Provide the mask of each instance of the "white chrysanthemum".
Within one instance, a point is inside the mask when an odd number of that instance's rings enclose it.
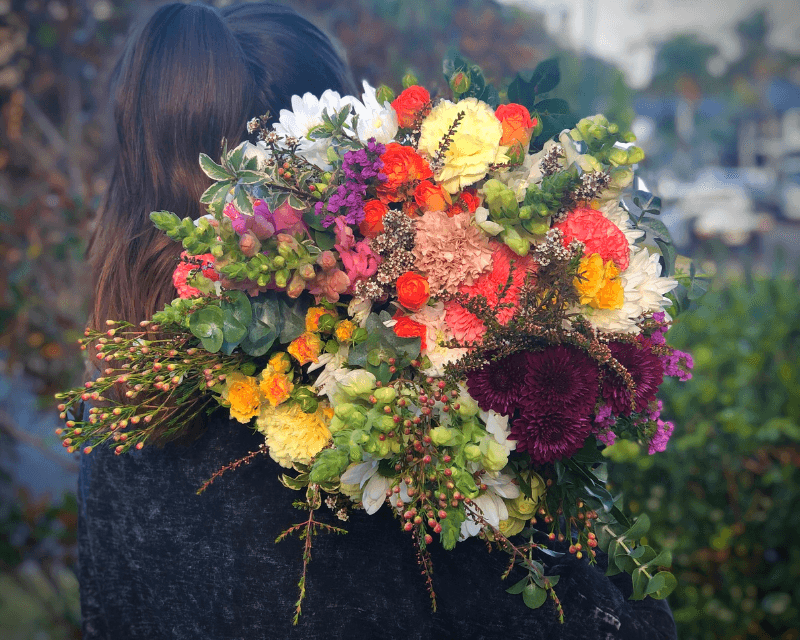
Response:
[[[295,137],[301,142],[297,153],[313,164],[326,170],[332,168],[327,159],[327,150],[330,145],[330,139],[324,139],[313,141],[307,139],[307,135],[312,128],[323,124],[322,114],[326,111],[329,115],[337,112],[347,105],[353,106],[357,100],[350,96],[340,96],[337,91],[327,90],[318,98],[310,93],[292,97],[292,110],[280,110],[279,121],[273,125],[274,131],[280,135]]]
[[[390,102],[379,103],[376,96],[376,89],[370,86],[366,80],[363,82],[364,90],[361,102],[353,101],[354,108],[358,116],[357,135],[360,141],[366,144],[371,137],[380,143],[387,144],[393,141],[398,129],[397,115]]]
[[[624,303],[621,309],[596,309],[586,306],[576,307],[570,310],[583,313],[595,328],[602,330],[629,333],[638,333],[637,320],[643,315],[663,310],[672,304],[664,295],[678,285],[676,280],[660,276],[661,268],[658,254],[650,254],[646,247],[632,247],[630,263],[625,272],[619,276],[623,289]]]
[[[621,207],[618,200],[611,200],[606,202],[601,203],[598,210],[609,220],[622,230],[631,246],[638,240],[644,236],[644,231],[633,228],[628,212]]]

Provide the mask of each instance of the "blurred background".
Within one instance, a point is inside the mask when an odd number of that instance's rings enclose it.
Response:
[[[671,332],[671,343],[694,354],[696,366],[691,382],[664,385],[665,413],[679,425],[667,453],[650,457],[629,443],[614,447],[612,481],[633,514],[646,510],[654,522],[652,544],[672,550],[679,587],[670,598],[682,639],[800,639],[800,356],[800,13],[795,0],[418,0],[296,0],[288,3],[332,35],[350,62],[356,78],[399,89],[403,74],[411,70],[424,85],[444,87],[440,60],[453,47],[477,63],[497,85],[546,58],[558,57],[563,78],[556,92],[581,116],[602,112],[636,134],[648,157],[639,170],[647,185],[664,199],[663,219],[680,249],[712,277],[710,291],[697,307],[682,315]],[[76,460],[64,453],[53,431],[59,424],[51,394],[80,382],[83,367],[76,341],[85,323],[89,294],[83,254],[93,216],[105,186],[113,133],[106,102],[107,77],[131,22],[161,3],[123,0],[0,0],[0,441],[0,637],[11,639],[80,638],[80,616],[75,575]]]

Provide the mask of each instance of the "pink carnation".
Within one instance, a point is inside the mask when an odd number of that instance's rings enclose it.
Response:
[[[580,240],[585,246],[584,255],[599,254],[604,261],[612,260],[621,272],[625,271],[629,265],[630,251],[628,240],[620,228],[604,216],[601,212],[587,208],[578,208],[569,213],[564,221],[552,225],[553,227],[562,230],[565,248],[573,240]]]
[[[444,212],[428,212],[415,221],[416,231],[416,242],[413,252],[416,259],[416,269],[427,278],[430,288],[430,292],[433,297],[444,291],[455,291],[461,284],[472,285],[476,278],[491,265],[492,255],[486,235],[471,223],[471,214],[465,212],[451,217]]]
[[[187,279],[192,272],[199,269],[205,277],[213,281],[219,280],[219,276],[214,267],[214,257],[211,253],[194,256],[191,256],[185,251],[181,253],[180,260],[173,273],[173,283],[177,291],[180,298],[192,298],[201,296],[202,292],[187,283]]]
[[[493,242],[489,245],[493,248],[491,270],[478,277],[472,285],[461,285],[458,290],[470,297],[481,295],[485,297],[489,305],[494,308],[501,303],[514,305],[510,307],[504,307],[498,311],[497,318],[504,325],[514,316],[520,292],[527,276],[534,268],[535,264],[530,256],[520,257],[504,244]],[[486,329],[484,323],[458,303],[451,301],[445,304],[446,313],[445,320],[456,338],[465,342],[480,341]],[[511,284],[501,301],[499,294],[507,283],[513,260],[514,268]]]

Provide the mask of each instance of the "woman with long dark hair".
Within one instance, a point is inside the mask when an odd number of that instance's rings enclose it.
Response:
[[[605,578],[600,571],[568,555],[549,570],[562,576],[557,588],[568,622],[561,626],[550,603],[534,611],[506,592],[499,578],[507,559],[500,554],[486,554],[479,540],[469,539],[451,552],[432,549],[439,611],[433,614],[413,546],[387,508],[372,516],[354,512],[346,536],[322,535],[315,537],[300,625],[291,625],[302,564],[303,542],[291,538],[276,545],[275,537],[305,516],[291,505],[297,495],[279,484],[276,464],[265,457],[221,479],[200,497],[195,492],[216,470],[258,448],[264,438],[217,414],[192,430],[192,437],[120,456],[104,446],[81,458],[79,536],[81,599],[84,639],[237,638],[584,638],[673,638],[676,632],[667,606],[656,601],[630,602],[630,577]],[[110,185],[90,246],[96,296],[90,324],[101,329],[109,318],[137,323],[176,297],[170,279],[181,248],[152,226],[147,214],[163,208],[195,219],[204,213],[198,199],[209,183],[196,164],[201,151],[217,158],[223,137],[233,145],[246,138],[245,123],[252,117],[290,107],[291,96],[331,89],[346,95],[356,93],[351,77],[327,37],[292,10],[265,2],[215,9],[203,5],[164,5],[132,36],[115,71],[113,96],[119,144]]]

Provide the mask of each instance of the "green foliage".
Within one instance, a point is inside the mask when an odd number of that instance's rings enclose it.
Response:
[[[800,279],[756,279],[749,282],[717,283],[697,308],[681,315],[668,337],[673,346],[692,353],[695,360],[694,379],[683,384],[668,379],[663,386],[664,414],[676,423],[676,432],[666,452],[652,456],[621,452],[611,470],[611,481],[622,490],[629,511],[636,514],[646,509],[654,525],[647,541],[672,553],[678,586],[670,599],[681,636],[700,640],[723,638],[781,638],[800,625],[800,549],[794,537],[800,523],[800,377]]]

